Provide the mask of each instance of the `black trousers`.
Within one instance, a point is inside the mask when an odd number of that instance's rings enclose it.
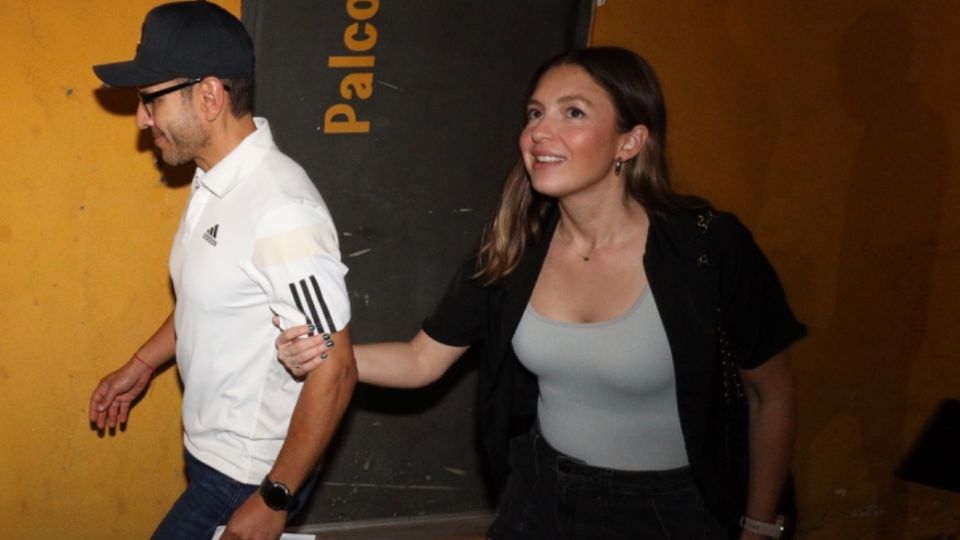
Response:
[[[590,466],[575,458],[563,455],[551,447],[536,428],[511,442],[512,473],[499,503],[497,515],[488,533],[493,540],[617,540],[656,539],[673,540],[727,539],[727,531],[705,506],[688,468],[659,471],[621,471]]]

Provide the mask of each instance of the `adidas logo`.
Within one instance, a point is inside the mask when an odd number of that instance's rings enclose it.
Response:
[[[205,232],[204,231],[203,238],[213,246],[217,246],[217,238],[216,240],[219,224],[216,224]]]

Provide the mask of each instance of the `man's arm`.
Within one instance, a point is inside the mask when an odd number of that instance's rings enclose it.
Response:
[[[327,447],[350,401],[357,378],[357,371],[348,327],[332,335],[338,346],[330,350],[324,369],[314,371],[308,374],[293,413],[287,436],[269,476],[272,481],[283,483],[294,493],[299,490]],[[247,500],[232,516],[223,536],[223,540],[260,538],[273,540],[279,537],[286,522],[287,512],[271,510],[258,492],[250,496]]]
[[[102,430],[106,427],[113,429],[119,424],[126,424],[132,403],[145,389],[154,371],[167,362],[175,355],[176,341],[172,312],[159,328],[124,365],[102,378],[92,394],[90,404],[90,422],[96,424],[98,430]]]

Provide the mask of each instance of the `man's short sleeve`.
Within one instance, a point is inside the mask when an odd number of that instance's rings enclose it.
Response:
[[[726,250],[723,254],[720,279],[720,319],[740,367],[747,369],[756,368],[806,334],[805,326],[797,320],[789,306],[781,283],[774,269],[755,242],[750,232],[733,216],[723,215],[722,236]]]
[[[462,264],[450,282],[444,295],[434,311],[423,322],[422,329],[433,339],[441,343],[452,346],[469,346],[480,341],[483,336],[483,327],[487,304],[487,289],[472,277],[476,267],[475,259],[471,259]]]
[[[323,205],[308,201],[296,202],[273,209],[264,216],[258,225],[252,258],[253,264],[268,295],[271,310],[280,316],[283,328],[307,323],[315,327],[318,333],[334,333],[343,329],[350,321],[350,306],[345,280],[347,268],[341,261],[337,233],[328,211]]]

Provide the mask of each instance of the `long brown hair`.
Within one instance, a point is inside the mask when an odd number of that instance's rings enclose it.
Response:
[[[623,134],[637,125],[644,125],[650,134],[639,155],[623,164],[622,172],[625,177],[625,195],[641,204],[648,213],[658,216],[671,209],[707,205],[706,201],[698,197],[677,193],[671,185],[666,158],[666,109],[659,81],[649,64],[639,55],[620,47],[592,47],[572,50],[550,59],[534,73],[527,96],[531,96],[545,73],[553,68],[570,65],[584,69],[599,86],[604,89],[613,103],[617,116],[617,129]],[[498,205],[493,218],[485,230],[478,256],[478,270],[475,276],[485,284],[494,283],[514,270],[527,246],[540,240],[543,234],[543,218],[555,201],[533,190],[523,159],[519,158],[505,179]]]

